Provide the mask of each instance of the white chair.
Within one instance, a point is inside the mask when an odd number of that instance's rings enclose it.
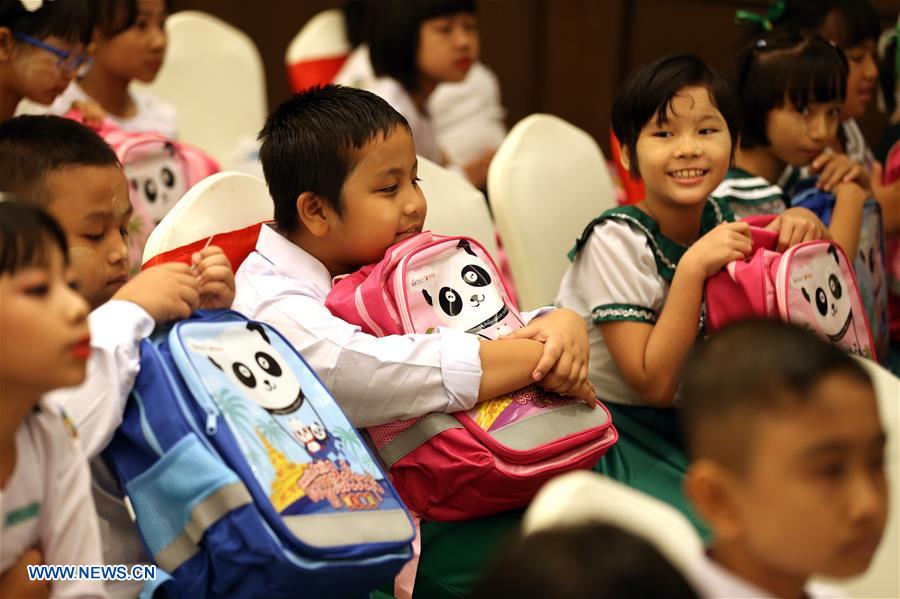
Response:
[[[585,132],[554,116],[537,113],[523,119],[510,132],[498,150],[490,166],[488,177],[488,198],[509,259],[523,310],[553,303],[568,263],[566,256],[589,221],[605,210],[615,206],[614,190],[602,152],[594,139]]]
[[[330,82],[336,74],[352,49],[346,35],[344,14],[340,9],[331,9],[316,14],[299,31],[287,47],[284,59],[293,92],[298,92],[312,85]]]
[[[846,590],[851,597],[866,598],[891,598],[900,597],[900,573],[897,568],[900,563],[900,475],[900,386],[900,379],[873,361],[860,359],[873,380],[878,401],[880,415],[887,437],[885,468],[887,474],[889,494],[889,510],[888,521],[882,541],[868,570],[861,576],[847,580],[827,581]]]
[[[545,485],[537,495],[526,512],[523,522],[523,532],[527,534],[546,529],[591,522],[607,523],[617,526],[650,542],[674,565],[683,572],[688,572],[690,565],[703,550],[701,540],[688,520],[674,508],[657,499],[601,475],[589,472],[580,471],[557,477]]]
[[[154,82],[144,87],[150,92],[174,104],[178,110],[179,138],[198,146],[221,162],[229,160],[239,140],[248,136],[254,138],[263,124],[267,111],[264,70],[260,53],[248,35],[214,16],[198,11],[182,11],[169,16],[166,24],[169,42],[164,65]]]
[[[451,235],[462,235],[474,238],[484,246],[495,260],[497,259],[497,248],[493,223],[483,194],[458,173],[450,171],[430,161],[422,156],[418,156],[418,175],[422,180],[420,184],[426,198],[428,207],[424,228],[440,234]]]
[[[143,253],[143,263],[160,254],[217,234],[241,229],[260,222],[272,220],[274,216],[274,205],[263,180],[246,174],[233,172],[220,172],[199,182],[186,193],[150,234]]]

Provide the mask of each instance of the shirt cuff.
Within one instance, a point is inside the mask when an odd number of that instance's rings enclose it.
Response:
[[[151,334],[155,326],[155,321],[144,309],[132,302],[121,300],[110,300],[90,313],[88,319],[91,336],[91,346],[111,350],[128,345],[133,342],[137,345],[142,340]]]
[[[536,318],[543,316],[551,312],[557,308],[551,305],[552,306],[546,306],[540,307],[534,310],[523,312],[522,316],[526,325]]]
[[[443,383],[449,400],[445,412],[450,413],[470,409],[476,404],[482,375],[482,368],[480,356],[480,342],[477,336],[467,333],[447,328],[440,327],[438,331],[441,339],[440,354]]]

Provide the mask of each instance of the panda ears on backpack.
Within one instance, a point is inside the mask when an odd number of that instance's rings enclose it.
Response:
[[[829,244],[828,251],[834,258],[836,264],[840,264],[838,253],[835,245],[833,244]]]
[[[475,252],[471,248],[469,242],[465,240],[460,240],[458,243],[457,248],[462,248],[467,253],[474,257],[476,256]],[[429,300],[429,306],[431,303]]]
[[[264,329],[261,324],[253,322],[248,322],[246,326],[249,331],[253,332],[257,332],[267,343],[271,345],[271,342],[268,337]]]
[[[432,298],[428,292],[428,291],[423,289],[422,291],[424,298],[426,302],[429,306],[433,306],[433,302]]]

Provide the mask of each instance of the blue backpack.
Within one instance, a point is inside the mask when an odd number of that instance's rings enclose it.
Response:
[[[143,342],[140,372],[124,414],[124,421],[103,456],[117,475],[148,553],[163,573],[144,588],[147,594],[161,584],[171,597],[358,597],[391,580],[410,557],[414,531],[409,515],[362,440],[308,364],[275,329],[230,311],[202,312]]]

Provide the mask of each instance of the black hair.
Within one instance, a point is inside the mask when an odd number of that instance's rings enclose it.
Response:
[[[0,26],[41,39],[54,36],[69,42],[82,44],[86,46],[91,42],[93,31],[93,12],[89,0],[45,0],[41,6],[33,12],[26,10],[20,0],[0,0]]]
[[[631,73],[615,98],[612,110],[612,128],[622,147],[627,148],[631,156],[630,171],[635,176],[640,176],[636,146],[641,130],[655,117],[659,125],[668,122],[668,113],[675,98],[682,89],[693,86],[705,87],[709,92],[711,101],[721,114],[725,121],[732,140],[732,159],[740,130],[740,113],[737,98],[731,86],[726,79],[697,56],[690,54],[679,54],[664,57]]]
[[[880,20],[877,12],[869,0],[786,0],[785,11],[775,23],[777,28],[783,27],[804,29],[820,33],[829,16],[834,12],[838,18],[839,30],[838,37],[835,41],[842,48],[852,48],[869,40],[876,41],[880,35],[881,29]]]
[[[342,187],[354,164],[353,152],[377,137],[387,138],[399,125],[409,130],[408,122],[382,98],[363,90],[329,84],[324,86],[315,86],[283,102],[269,116],[258,137],[261,142],[260,156],[266,181],[273,199],[275,220],[279,228],[286,232],[293,232],[300,226],[296,205],[297,198],[304,192],[312,192],[330,205],[338,214],[342,214]]]
[[[693,459],[707,457],[739,470],[747,464],[754,418],[787,407],[802,405],[815,399],[811,392],[825,377],[835,374],[845,375],[871,388],[872,382],[862,365],[845,352],[806,329],[774,320],[748,320],[727,327],[695,347],[684,366],[679,410],[689,453]]]
[[[49,248],[56,247],[61,251],[64,261],[68,264],[68,248],[65,235],[58,223],[49,215],[38,207],[21,201],[15,197],[0,193],[0,275],[14,274],[22,268],[35,265],[46,265],[49,259]]]
[[[367,6],[367,29],[366,40],[369,46],[371,63],[376,76],[387,76],[397,80],[406,90],[417,91],[421,82],[417,65],[420,25],[427,20],[463,12],[476,13],[476,0],[372,0]]]
[[[0,190],[11,192],[39,203],[44,199],[42,183],[47,174],[55,170],[79,166],[118,166],[119,162],[114,151],[99,135],[89,128],[73,120],[51,115],[23,115],[0,123]]]
[[[766,130],[769,110],[784,106],[787,100],[800,112],[810,104],[836,101],[843,102],[846,96],[848,65],[843,52],[816,34],[790,29],[778,29],[761,35],[749,42],[738,55],[736,67],[737,77],[737,89],[741,105],[743,126],[741,147],[769,146]]]
[[[119,34],[132,27],[136,22],[139,12],[138,0],[92,0],[94,14],[96,19],[95,26],[107,37],[112,37]],[[164,4],[168,10],[169,0],[163,0]]]
[[[590,522],[575,526],[567,526],[536,532],[519,539],[502,553],[470,595],[471,599],[492,599],[498,597],[528,597],[532,599],[555,599],[559,597],[637,599],[660,597],[675,599],[694,599],[698,596],[679,571],[649,542],[614,525]],[[599,552],[597,544],[602,544],[603,550]]]
[[[897,62],[898,54],[897,48],[900,42],[896,29],[884,49],[884,54],[881,58],[881,63],[878,68],[879,74],[879,82],[887,111],[890,116],[897,108],[897,101],[898,69],[900,66]]]
[[[366,28],[366,10],[369,0],[344,0],[342,10],[344,18],[345,30],[348,41],[353,49],[365,42]]]

